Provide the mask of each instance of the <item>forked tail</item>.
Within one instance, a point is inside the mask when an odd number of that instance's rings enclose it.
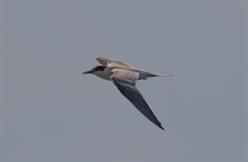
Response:
[[[146,79],[150,77],[171,77],[175,75],[173,74],[158,74],[144,71],[140,71],[140,74],[139,79]]]

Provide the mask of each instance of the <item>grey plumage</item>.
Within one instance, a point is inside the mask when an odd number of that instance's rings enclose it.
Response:
[[[156,125],[163,130],[164,130],[163,126],[154,114],[145,100],[139,91],[136,87],[136,81],[142,79],[146,79],[150,77],[167,76],[172,76],[171,74],[163,75],[153,73],[141,70],[139,70],[125,63],[118,61],[102,57],[98,57],[97,60],[101,65],[96,66],[92,70],[84,72],[83,74],[91,73],[103,79],[110,80],[111,80],[122,94],[147,118]]]

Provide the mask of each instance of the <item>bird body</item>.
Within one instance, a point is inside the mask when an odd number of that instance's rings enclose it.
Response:
[[[152,122],[159,127],[164,130],[164,129],[159,121],[156,117],[135,85],[136,85],[137,80],[144,79],[146,79],[150,77],[171,76],[173,74],[161,75],[141,70],[139,70],[125,63],[115,60],[103,57],[97,57],[96,59],[101,65],[96,66],[92,69],[83,73],[84,74],[88,74],[90,73],[95,75],[103,79],[112,81],[116,86],[121,93],[137,108],[140,112]]]

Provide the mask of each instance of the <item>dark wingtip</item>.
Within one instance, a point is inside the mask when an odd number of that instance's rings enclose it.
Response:
[[[159,126],[158,127],[164,131],[165,131],[165,130],[161,123],[155,125]]]
[[[164,132],[165,130],[162,125],[159,126]]]

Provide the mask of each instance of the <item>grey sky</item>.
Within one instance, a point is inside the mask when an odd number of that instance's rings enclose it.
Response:
[[[241,0],[163,0],[116,0],[91,0],[60,0],[2,0],[1,4],[0,21],[1,48],[0,71],[0,160],[48,160],[123,160],[155,160],[166,161],[175,160],[179,161],[194,160],[247,160],[247,116],[247,83],[245,87],[247,60],[247,22],[247,0]],[[138,82],[137,86],[165,128],[165,132],[160,130],[144,117],[121,95],[113,84],[90,75],[86,76],[80,73],[97,64],[95,56],[104,56],[121,60],[137,67],[160,73],[172,73],[176,76],[172,78],[156,78]]]

